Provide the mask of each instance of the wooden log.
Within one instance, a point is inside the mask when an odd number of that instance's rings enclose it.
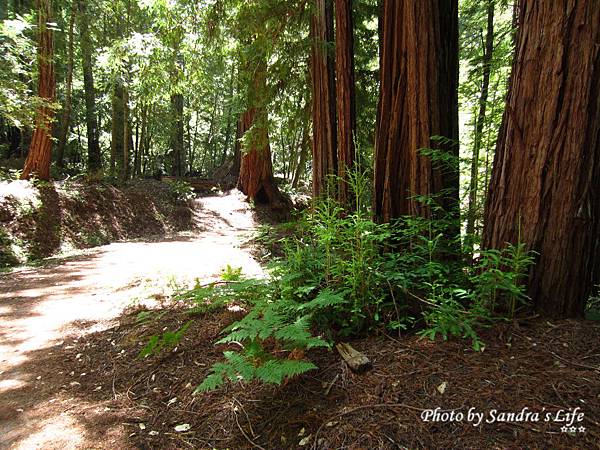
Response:
[[[340,355],[344,360],[351,370],[358,373],[364,372],[372,369],[372,364],[368,357],[362,353],[354,349],[350,344],[346,343],[339,343],[335,346]]]
[[[177,181],[183,181],[189,183],[192,188],[195,192],[208,192],[215,188],[220,189],[221,187],[219,181],[211,179],[207,179],[188,177],[163,176],[161,180],[166,183],[173,183]]]

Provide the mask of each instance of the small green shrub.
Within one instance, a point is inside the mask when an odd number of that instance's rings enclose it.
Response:
[[[231,265],[227,264],[221,275],[221,278],[225,281],[239,281],[242,277],[242,267],[233,268]]]
[[[173,182],[168,184],[170,192],[178,201],[186,202],[194,198],[195,194],[193,188],[190,183],[181,180],[177,180]]]
[[[158,354],[164,350],[169,351],[175,348],[179,343],[187,330],[192,323],[191,319],[179,329],[175,331],[166,331],[160,335],[155,335],[151,336],[146,346],[139,352],[138,357],[143,358],[154,354]]]

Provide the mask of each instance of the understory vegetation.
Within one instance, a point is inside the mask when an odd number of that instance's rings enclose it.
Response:
[[[191,315],[233,306],[247,310],[246,315],[226,328],[217,344],[228,344],[230,349],[224,352],[224,361],[214,365],[211,373],[198,388],[197,392],[214,389],[228,380],[234,382],[256,380],[279,385],[287,378],[316,368],[305,352],[317,347],[332,348],[335,341],[363,336],[369,333],[400,334],[413,331],[429,339],[457,337],[468,339],[474,351],[484,351],[485,343],[478,337],[478,330],[503,320],[509,320],[531,306],[522,283],[534,260],[533,255],[525,250],[525,243],[510,245],[503,250],[484,250],[472,262],[456,234],[458,221],[440,208],[432,197],[418,199],[436,211],[435,219],[407,216],[394,223],[380,224],[374,222],[369,208],[362,201],[368,184],[363,174],[354,174],[351,185],[357,208],[349,211],[331,198],[317,200],[294,221],[278,225],[292,233],[280,240],[275,232],[261,233],[256,240],[267,247],[275,244],[282,249],[281,255],[270,262],[268,279],[245,278],[240,269],[227,266],[222,275],[222,282],[200,285],[175,297],[188,307]],[[144,357],[174,348],[190,323],[182,328],[152,337],[139,356]]]

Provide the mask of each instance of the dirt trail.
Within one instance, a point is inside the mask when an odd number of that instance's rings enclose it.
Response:
[[[225,195],[198,199],[197,218],[203,231],[193,234],[182,234],[157,241],[124,242],[98,247],[82,255],[57,261],[40,268],[25,268],[0,276],[0,448],[22,449],[47,448],[128,448],[124,440],[124,429],[116,424],[112,433],[105,434],[99,441],[97,436],[90,436],[83,423],[101,412],[100,405],[86,404],[68,396],[55,379],[47,384],[31,356],[43,349],[53,350],[60,347],[67,337],[75,337],[106,328],[134,301],[144,301],[150,297],[158,297],[173,286],[192,285],[196,279],[208,281],[217,277],[226,265],[243,268],[243,274],[258,276],[262,274],[261,267],[241,245],[242,239],[255,228],[254,216],[238,191]],[[71,374],[64,374],[63,384],[73,383]]]

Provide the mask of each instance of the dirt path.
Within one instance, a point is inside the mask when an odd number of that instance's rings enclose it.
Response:
[[[49,353],[67,345],[63,342],[69,337],[76,339],[85,334],[106,328],[133,302],[146,302],[153,297],[157,299],[174,286],[192,285],[197,278],[205,282],[217,277],[225,266],[242,267],[245,274],[262,275],[261,267],[240,244],[243,237],[254,229],[255,223],[251,212],[240,193],[236,192],[220,197],[208,197],[198,200],[198,219],[204,231],[195,234],[181,235],[157,241],[123,242],[96,248],[82,255],[52,263],[42,268],[27,268],[0,276],[0,448],[23,449],[127,448],[124,428],[117,423],[104,436],[93,436],[84,424],[103,411],[101,405],[85,404],[79,399],[69,398],[65,386],[76,382],[71,373],[45,382],[44,368],[36,364],[35,355],[45,348]]]

